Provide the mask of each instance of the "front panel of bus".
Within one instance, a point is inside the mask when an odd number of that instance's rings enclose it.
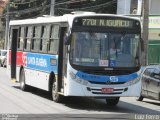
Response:
[[[69,57],[68,79],[70,80],[68,94],[72,95],[89,96],[138,96],[140,91],[140,85],[138,72],[140,68],[140,46],[141,30],[140,21],[127,18],[109,16],[111,17],[103,16],[92,16],[90,17],[78,17],[74,19],[71,33],[71,37]]]

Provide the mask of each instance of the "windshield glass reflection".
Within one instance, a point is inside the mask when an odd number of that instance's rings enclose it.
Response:
[[[139,53],[138,50],[140,35],[136,34],[129,34],[111,33],[107,33],[79,32],[73,32],[72,35],[71,46],[71,50],[70,59],[72,63],[73,64],[83,66],[88,66],[99,67],[103,66],[108,67],[134,67],[138,66]]]

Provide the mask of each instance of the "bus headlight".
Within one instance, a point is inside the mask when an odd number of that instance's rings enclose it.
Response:
[[[82,83],[82,79],[78,77],[77,76],[75,80],[77,81],[75,82]]]
[[[84,80],[77,76],[76,77],[76,73],[75,75],[71,70],[69,73],[69,74],[72,80],[77,81],[75,82],[85,85],[89,84],[88,83],[88,81]]]
[[[74,73],[70,71],[69,74],[72,80],[73,78],[73,80],[76,79],[76,74],[74,74]]]
[[[136,79],[126,82],[125,85],[130,86],[134,84],[135,84],[140,81],[140,77],[137,77]]]

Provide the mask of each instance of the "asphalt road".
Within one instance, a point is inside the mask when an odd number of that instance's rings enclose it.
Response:
[[[32,89],[28,92],[24,92],[20,90],[19,83],[15,83],[11,82],[9,77],[6,72],[6,68],[4,68],[0,67],[0,114],[1,114],[0,118],[11,117],[17,117],[15,116],[9,116],[10,114],[13,115],[17,115],[18,113],[18,118],[23,118],[30,119],[27,117],[34,118],[42,118],[52,119],[52,117],[56,118],[59,120],[63,119],[66,120],[71,120],[76,118],[79,119],[86,119],[90,120],[91,119],[106,118],[120,118],[125,119],[123,118],[128,117],[134,119],[139,119],[142,117],[146,117],[144,118],[149,119],[149,115],[153,115],[154,119],[160,118],[160,101],[156,101],[147,99],[144,99],[143,102],[139,102],[133,97],[127,98],[129,97],[120,98],[120,101],[117,106],[113,107],[110,107],[105,104],[105,100],[101,99],[88,98],[76,97],[68,98],[65,103],[56,103],[52,101],[49,95],[46,91],[44,91],[34,88]]]

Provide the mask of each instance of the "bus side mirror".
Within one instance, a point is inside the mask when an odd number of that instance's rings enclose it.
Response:
[[[71,41],[71,35],[67,33],[66,33],[64,37],[64,43],[65,45],[69,45]]]
[[[144,51],[144,41],[141,37],[140,41],[141,45],[141,50]]]

